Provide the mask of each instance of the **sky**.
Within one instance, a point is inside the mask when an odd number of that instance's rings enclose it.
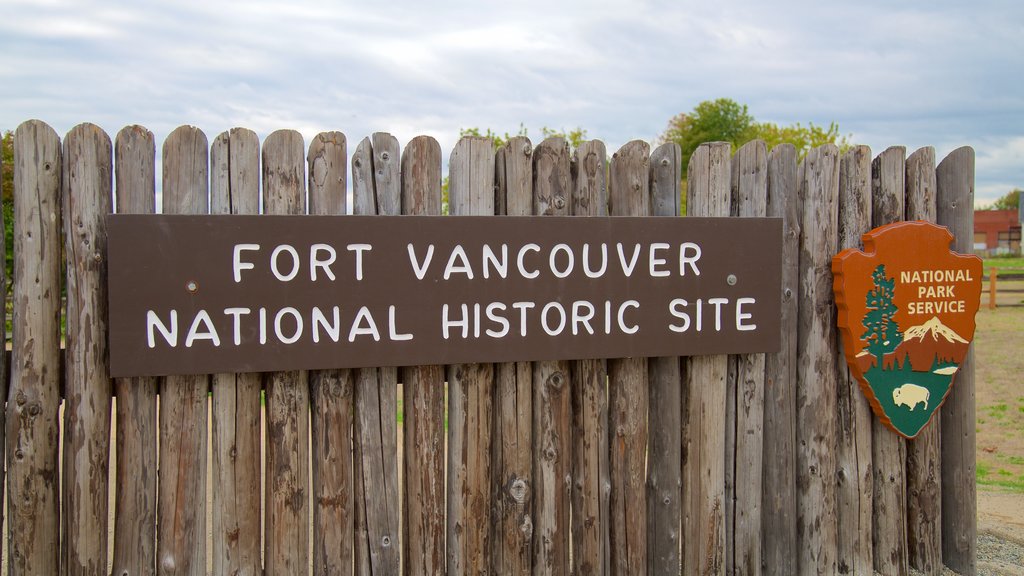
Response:
[[[378,130],[394,134],[403,145],[419,133],[436,137],[444,151],[451,151],[462,127],[515,133],[522,124],[536,143],[542,127],[565,130],[580,127],[613,150],[632,139],[656,141],[674,115],[691,110],[701,101],[725,97],[746,105],[757,121],[827,125],[834,121],[853,143],[869,145],[876,154],[890,146],[934,146],[939,160],[960,145],[976,150],[976,204],[989,203],[1016,187],[1024,188],[1024,3],[1018,1],[866,0],[851,2],[738,0],[654,2],[555,1],[383,2],[175,0],[171,1],[3,0],[0,33],[0,130],[10,130],[31,117],[44,120],[62,135],[81,122],[94,122],[113,136],[125,125],[142,124],[154,132],[159,146],[170,131],[183,123],[200,127],[210,139],[235,125],[254,129],[262,138],[277,129],[297,129],[309,140],[319,131],[340,130],[347,135],[350,153],[358,141]]]

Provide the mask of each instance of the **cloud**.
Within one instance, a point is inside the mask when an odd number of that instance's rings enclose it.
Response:
[[[1002,188],[1024,185],[1024,167],[1019,154],[1024,131],[1024,35],[1019,34],[1024,5],[1000,1],[978,6],[949,0],[903,6],[879,1],[837,4],[814,2],[535,2],[483,6],[474,2],[395,2],[384,5],[298,1],[215,2],[195,0],[126,2],[9,0],[0,27],[6,54],[0,65],[0,128],[11,129],[29,117],[45,119],[61,134],[83,120],[97,122],[112,135],[126,124],[143,123],[161,139],[178,124],[195,123],[211,137],[237,124],[266,135],[278,128],[298,128],[308,139],[320,130],[343,130],[353,143],[376,131],[390,131],[404,141],[421,132],[436,136],[446,151],[454,145],[459,129],[472,126],[514,132],[522,122],[536,139],[542,126],[585,129],[613,149],[634,138],[655,139],[672,116],[710,98],[729,97],[746,104],[760,121],[839,123],[841,130],[878,151],[890,145],[935,146],[940,157],[959,145],[973,145],[978,152],[977,198],[987,201]]]

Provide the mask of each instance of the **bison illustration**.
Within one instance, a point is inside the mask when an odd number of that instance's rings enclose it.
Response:
[[[893,401],[896,406],[909,406],[910,411],[914,410],[918,403],[924,402],[924,409],[928,409],[928,402],[930,393],[927,388],[910,383],[906,383],[901,386],[893,390]]]

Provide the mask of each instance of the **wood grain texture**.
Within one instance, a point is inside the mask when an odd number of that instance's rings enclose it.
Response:
[[[796,374],[800,219],[801,206],[798,191],[796,147],[785,144],[774,147],[768,155],[767,176],[767,216],[783,219],[780,351],[766,355],[762,498],[762,553],[764,574],[788,576],[797,572],[796,491],[795,475],[796,425]]]
[[[448,439],[446,565],[447,573],[452,575],[477,574],[486,571],[490,564],[489,554],[492,516],[490,504],[494,369],[493,364],[460,364],[447,366],[448,394]],[[455,215],[495,215],[495,152],[489,138],[467,137],[457,143],[450,157],[450,214]]]
[[[609,520],[610,574],[642,574],[647,568],[646,450],[648,441],[649,378],[646,358],[620,358],[608,360],[610,481]],[[635,140],[624,144],[612,157],[609,170],[609,213],[613,216],[647,216],[650,212],[650,149],[646,142]]]
[[[6,326],[7,318],[7,309],[6,303],[0,311],[0,323],[6,327],[0,340],[6,354],[0,355],[0,396],[4,401],[4,408],[0,410],[0,451],[6,452],[6,400],[8,396],[9,385],[8,370],[8,346]],[[0,253],[6,263],[6,256],[14,247],[6,245],[6,223],[0,220]],[[8,279],[5,264],[0,271],[0,295],[5,303],[7,299],[7,285]],[[0,198],[6,198],[5,194],[13,197],[13,190],[5,190],[2,181],[7,178],[0,178]],[[6,484],[6,456],[0,468],[0,482]],[[3,525],[6,501],[0,504],[0,526]],[[5,173],[5,168],[2,154],[0,154],[0,174]],[[3,551],[0,549],[0,565],[3,561]],[[0,534],[0,538],[6,538],[6,534]],[[12,170],[13,176],[13,165],[6,167]]]
[[[908,572],[907,530],[906,519],[906,483],[905,474],[906,444],[905,440],[887,428],[877,418],[873,420],[872,446],[874,475],[874,513],[873,536],[874,568],[884,576],[905,576]],[[906,151],[904,147],[890,147],[872,161],[872,228],[902,220],[904,216],[905,166]]]
[[[355,458],[354,462],[356,521],[355,566],[358,574],[392,575],[400,573],[400,543],[398,466],[397,453],[397,367],[381,367],[355,370],[355,415],[354,428]],[[352,157],[352,169],[354,213],[360,215],[399,215],[401,211],[401,160],[398,141],[389,133],[377,133],[361,141]]]
[[[837,567],[840,574],[870,573],[873,569],[872,540],[873,489],[872,460],[872,414],[870,406],[857,381],[849,371],[839,333],[837,344],[837,480],[838,532]],[[838,223],[838,249],[862,248],[861,236],[871,229],[871,150],[865,146],[856,146],[844,154],[841,160]]]
[[[443,574],[445,568],[444,545],[445,526],[444,415],[444,367],[439,365],[405,367],[401,370],[403,386],[404,481],[403,492],[403,568],[406,575]],[[403,152],[401,166],[401,201],[403,214],[422,215],[441,215],[441,148],[435,139],[425,136],[413,138]]]
[[[541,361],[533,363],[533,402],[534,506],[534,531],[536,538],[534,549],[534,572],[540,574],[568,574],[570,570],[571,437],[571,400],[570,364],[566,361]],[[561,138],[549,138],[537,145],[533,153],[533,214],[540,216],[564,216],[570,214],[572,195],[570,156],[567,142]]]
[[[11,377],[6,420],[7,461],[8,561],[9,574],[58,574],[59,564],[58,423],[60,350],[61,190],[62,158],[60,139],[48,125],[35,119],[19,125],[14,136],[14,219],[13,244],[14,264]]]
[[[682,505],[682,448],[681,444],[682,422],[682,384],[681,361],[678,356],[648,358],[649,382],[649,457],[646,489],[647,501],[647,573],[652,574],[678,574],[681,564],[680,556]],[[650,157],[650,215],[655,216],[678,217],[680,210],[681,151],[676,143],[666,143],[655,149]]]
[[[578,360],[572,363],[570,388],[572,423],[572,563],[573,573],[582,575],[605,574],[609,572],[610,554],[609,537],[610,521],[609,510],[610,486],[607,383],[607,361],[603,359]],[[575,216],[608,216],[607,159],[606,147],[602,141],[585,141],[574,152],[572,167],[572,187],[571,210]]]
[[[317,575],[351,574],[354,560],[354,484],[352,460],[353,401],[354,382],[351,370],[332,369],[309,371],[310,400],[311,453],[312,457],[313,573]],[[341,132],[323,132],[312,139],[307,154],[307,171],[309,198],[309,214],[314,215],[345,215],[348,173],[347,140]]]
[[[728,355],[690,357],[686,360],[683,392],[685,409],[683,429],[684,471],[684,509],[683,574],[725,575],[725,494],[726,384],[728,368]],[[728,143],[701,144],[691,157],[688,167],[687,214],[691,216],[728,216],[730,212],[730,147]]]
[[[106,215],[113,211],[112,186],[113,155],[111,141],[104,131],[93,124],[80,124],[65,136],[63,157],[62,212],[66,266],[66,316],[64,433],[62,575],[107,574],[108,472],[112,387],[107,364]]]
[[[941,516],[941,469],[940,450],[941,412],[936,412],[929,423],[914,440],[907,441],[907,512],[908,560],[910,566],[929,575],[938,575],[942,573]],[[934,148],[926,147],[916,151],[907,158],[905,182],[906,219],[935,222],[937,217],[935,157]]]
[[[942,491],[942,539],[943,561],[947,566],[964,575],[976,574],[977,533],[975,395],[975,363],[974,348],[972,344],[957,373],[952,390],[942,408],[943,416],[940,424],[941,438],[942,485],[956,488]],[[975,153],[971,147],[961,147],[948,154],[936,168],[937,223],[948,227],[954,236],[953,249],[961,253],[971,253],[973,239],[973,217],[975,170]]]
[[[304,370],[263,373],[266,401],[266,435],[265,542],[264,563],[267,574],[290,574],[305,573],[310,560],[309,541],[310,510],[309,435],[309,394],[307,374]],[[298,215],[305,213],[305,147],[301,134],[291,130],[279,130],[268,135],[263,144],[262,158],[263,205],[265,214]]]
[[[492,497],[496,515],[492,535],[492,574],[530,575],[532,562],[534,477],[533,472],[533,371],[531,362],[516,362],[495,364],[495,411],[493,435]],[[496,152],[496,210],[499,215],[524,216],[533,214],[533,147],[528,137],[516,136]]]
[[[802,538],[798,549],[800,574],[833,574],[837,573],[836,462],[836,426],[834,414],[837,402],[836,345],[835,313],[832,286],[831,259],[836,254],[840,160],[838,149],[833,145],[826,145],[810,151],[804,161],[804,177],[800,188],[803,207],[801,221],[798,332],[797,441],[798,533]]]
[[[262,569],[260,532],[261,496],[261,379],[258,373],[213,374],[211,417],[212,471],[212,563],[214,574],[260,574]],[[260,144],[257,135],[249,129],[234,128],[219,135],[212,144],[210,151],[211,175],[211,214],[259,214]]]
[[[114,472],[115,494],[115,518],[112,575],[151,576],[156,574],[155,540],[156,536],[157,446],[157,378],[149,377],[117,378],[114,383],[116,398],[116,466]],[[155,210],[155,140],[152,132],[139,125],[124,127],[115,138],[115,184],[117,213],[152,214]]]
[[[765,388],[765,354],[736,355],[735,422],[726,423],[735,431],[734,492],[733,514],[727,518],[727,527],[730,519],[734,542],[731,556],[733,560],[733,573],[739,575],[759,575],[761,571],[761,538],[763,443]],[[756,140],[746,144],[738,150],[732,161],[732,185],[731,212],[742,218],[767,216],[767,149],[764,141]],[[737,273],[739,286],[755,279]]]
[[[158,538],[157,544],[158,574],[200,576],[206,573],[206,506],[207,436],[209,375],[177,375],[165,377],[161,383],[159,406]],[[184,126],[174,130],[163,143],[163,214],[208,214],[208,147],[206,135],[196,127]]]

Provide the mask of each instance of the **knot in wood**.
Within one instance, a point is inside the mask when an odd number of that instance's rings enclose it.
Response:
[[[529,156],[531,155],[533,150],[531,144],[529,143],[524,143],[522,147],[522,152],[525,156]]]
[[[556,208],[560,209],[564,207],[565,205],[565,201],[564,197],[559,195],[560,196],[555,196],[553,199],[553,203]]]
[[[382,161],[386,161],[389,160],[390,156],[389,152],[385,151],[381,153],[380,157]]]
[[[41,412],[41,407],[38,403],[34,403],[29,406],[28,410],[28,414],[32,417],[38,416]]]
[[[523,504],[527,499],[529,488],[528,483],[522,478],[513,477],[509,485],[508,490],[509,496],[518,504]]]
[[[390,536],[386,535],[384,535],[381,540],[381,545],[386,548],[390,546],[392,542]]]
[[[525,514],[519,528],[525,539],[529,540],[532,536],[533,526],[532,520],[529,514]]]
[[[16,397],[16,401],[18,405],[23,405],[26,403],[27,399],[25,395],[22,391],[19,391]]]
[[[19,448],[15,452],[15,457],[17,460],[21,460],[24,458],[24,454],[23,450]]]
[[[668,159],[667,158],[663,158],[660,162],[662,166],[666,167],[670,164]]]
[[[557,390],[561,388],[564,382],[564,377],[561,371],[555,372],[550,375],[547,381],[547,385],[552,388]]]

